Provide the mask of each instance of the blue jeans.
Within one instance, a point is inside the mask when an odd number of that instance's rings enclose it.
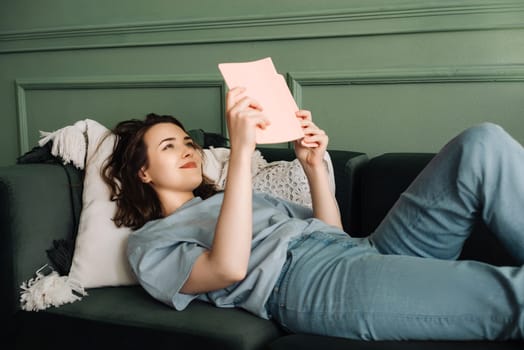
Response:
[[[481,218],[520,263],[524,263],[524,149],[499,126],[486,123],[468,129],[449,142],[427,166],[400,198],[374,233],[366,238],[354,238],[326,232],[318,232],[294,242],[290,245],[287,261],[267,305],[270,316],[290,331],[368,340],[456,340],[524,338],[524,267],[499,267],[475,261],[456,261],[464,242],[472,230],[475,220]]]

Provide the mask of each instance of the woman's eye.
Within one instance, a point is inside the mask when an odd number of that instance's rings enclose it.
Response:
[[[188,142],[186,145],[186,146],[194,148],[196,148],[196,146],[194,142]]]
[[[163,150],[167,150],[169,148],[174,148],[174,145],[172,144],[166,144],[163,149]]]

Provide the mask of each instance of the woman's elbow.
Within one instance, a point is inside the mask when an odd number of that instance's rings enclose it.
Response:
[[[235,259],[230,256],[221,256],[218,258],[212,254],[214,253],[210,251],[209,258],[209,265],[214,273],[215,276],[226,283],[235,283],[241,281],[246,277],[248,270],[248,261],[249,257],[246,259]]]
[[[202,254],[195,264],[199,267],[199,270],[204,272],[214,280],[223,285],[229,285],[243,280],[247,275],[249,259],[249,254],[244,255],[227,250],[221,249],[211,249]]]
[[[247,268],[235,267],[228,267],[226,268],[221,268],[219,272],[218,273],[221,279],[225,281],[227,284],[231,284],[239,282],[243,280],[247,275]]]

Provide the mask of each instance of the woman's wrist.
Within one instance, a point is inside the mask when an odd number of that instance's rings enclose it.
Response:
[[[306,162],[302,163],[302,166],[307,177],[310,178],[314,178],[321,177],[327,175],[327,169],[324,162],[322,160],[322,162],[314,164],[307,164]]]
[[[251,159],[253,154],[253,150],[244,147],[244,148],[237,149],[231,148],[229,156],[229,160],[230,164],[232,162],[236,163],[245,164],[249,166],[250,169],[251,165]]]

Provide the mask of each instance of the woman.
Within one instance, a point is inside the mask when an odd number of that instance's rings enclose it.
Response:
[[[498,267],[474,261],[455,261],[477,217],[481,217],[520,262],[524,262],[524,149],[498,126],[487,123],[467,130],[448,143],[402,196],[376,231],[368,238],[352,238],[342,230],[337,204],[329,189],[328,175],[322,162],[328,143],[328,136],[313,123],[309,111],[297,111],[305,136],[294,143],[296,155],[303,167],[310,184],[313,210],[252,191],[250,163],[255,146],[255,129],[267,127],[268,121],[260,105],[244,94],[242,87],[228,92],[226,103],[231,148],[227,182],[225,192],[217,193],[202,174],[202,154],[179,122],[169,117],[150,116],[146,121],[134,120],[120,123],[114,130],[119,141],[104,170],[118,208],[114,222],[137,229],[129,238],[128,257],[139,282],[153,297],[181,311],[194,299],[204,300],[220,307],[240,307],[264,318],[273,319],[288,330],[369,340],[414,339],[504,339],[524,337],[524,268],[520,267]]]

